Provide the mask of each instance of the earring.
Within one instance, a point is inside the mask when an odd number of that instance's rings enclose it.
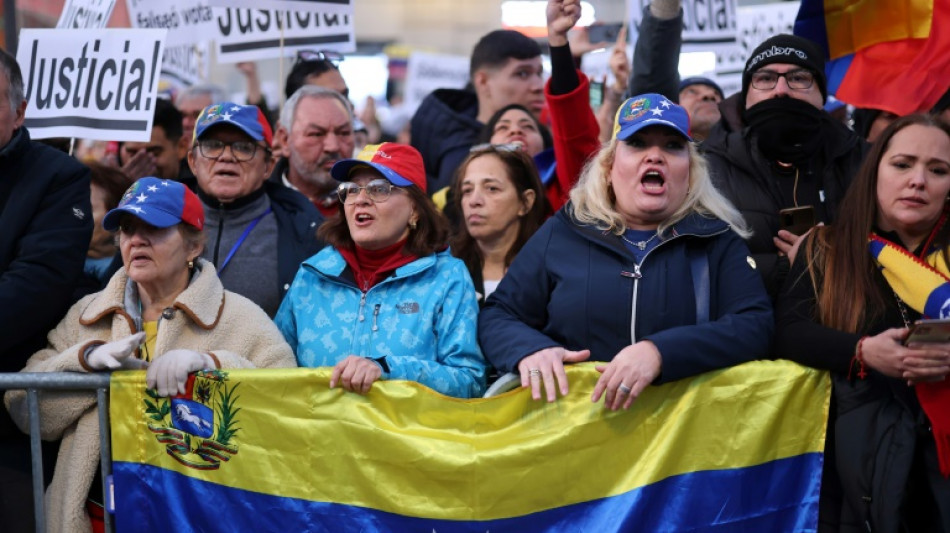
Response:
[[[190,271],[194,269],[194,262],[193,260],[189,260],[187,264]]]
[[[417,226],[417,222],[414,220],[410,220],[409,222],[409,226],[411,230],[416,230]]]

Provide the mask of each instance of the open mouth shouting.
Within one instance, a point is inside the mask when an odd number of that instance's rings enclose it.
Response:
[[[660,170],[650,169],[644,173],[640,180],[642,190],[649,194],[662,194],[666,188],[666,179],[664,175]]]

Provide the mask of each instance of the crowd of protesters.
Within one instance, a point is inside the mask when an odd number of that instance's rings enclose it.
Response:
[[[408,142],[386,142],[375,119],[358,120],[334,52],[301,52],[284,84],[288,102],[277,113],[255,92],[236,104],[214,85],[194,86],[156,104],[149,142],[118,142],[114,150],[86,164],[29,136],[21,70],[14,57],[0,51],[0,366],[3,372],[102,372],[145,368],[148,385],[163,396],[180,392],[190,371],[243,367],[331,367],[330,386],[365,395],[380,380],[412,380],[459,399],[480,397],[499,372],[515,372],[535,400],[554,401],[570,392],[564,365],[588,360],[601,362],[592,400],[609,409],[629,409],[644,388],[757,359],[782,357],[831,373],[833,386],[819,505],[819,531],[950,532],[950,343],[904,343],[916,319],[947,318],[950,301],[935,301],[950,285],[950,153],[949,98],[905,118],[875,109],[858,110],[854,130],[829,114],[824,55],[814,43],[794,35],[773,35],[753,49],[743,70],[741,92],[727,96],[713,79],[677,75],[683,12],[680,0],[655,0],[646,6],[632,61],[625,55],[624,34],[609,46],[613,79],[599,108],[590,107],[590,81],[575,61],[593,46],[575,26],[582,12],[578,0],[548,0],[546,43],[507,29],[488,32],[473,48],[468,88],[436,90],[423,100],[408,126]],[[45,464],[55,466],[46,492],[51,531],[100,531],[102,510],[94,394],[42,395]],[[6,531],[30,531],[32,522],[26,394],[10,390],[0,417],[0,518]],[[551,76],[545,80],[542,43],[551,54]],[[249,80],[257,79],[253,65],[241,65]]]

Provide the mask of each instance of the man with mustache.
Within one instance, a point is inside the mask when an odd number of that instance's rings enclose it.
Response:
[[[313,85],[303,85],[287,101],[282,111],[276,137],[280,158],[271,174],[270,181],[280,183],[299,192],[308,198],[326,218],[338,214],[336,188],[338,184],[330,175],[330,169],[336,161],[352,157],[354,149],[353,113],[348,101],[337,91]]]

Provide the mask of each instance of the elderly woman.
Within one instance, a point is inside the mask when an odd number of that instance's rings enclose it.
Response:
[[[478,308],[472,283],[464,264],[445,249],[447,223],[426,195],[426,183],[422,157],[413,147],[394,143],[367,146],[355,159],[340,160],[331,169],[332,177],[341,182],[339,189],[341,216],[328,220],[319,230],[319,236],[331,244],[302,265],[274,320],[295,352],[301,367],[334,366],[329,387],[341,384],[345,390],[365,394],[378,379],[400,379],[416,381],[446,395],[466,398],[480,395],[484,391],[486,365],[476,340],[476,320]]]
[[[479,337],[488,360],[502,371],[519,370],[523,387],[531,386],[533,398],[540,399],[543,387],[549,402],[569,392],[563,364],[590,359],[605,362],[591,398],[596,403],[604,395],[606,408],[628,408],[646,385],[672,381],[766,356],[773,327],[770,303],[740,234],[746,232],[739,214],[714,189],[688,133],[689,119],[684,109],[655,93],[627,99],[617,114],[614,138],[601,150],[585,170],[568,203],[529,240],[480,314]]]
[[[204,213],[196,195],[179,183],[146,176],[129,187],[118,207],[107,214],[101,223],[108,231],[117,231],[123,266],[112,278],[104,290],[79,300],[50,334],[48,347],[31,356],[23,372],[92,372],[147,368],[146,382],[163,397],[184,392],[188,373],[202,369],[254,367],[294,367],[293,353],[263,311],[247,299],[224,290],[211,263],[198,259],[204,244]],[[101,484],[92,482],[98,473],[99,443],[95,394],[45,393],[41,398],[42,438],[63,440],[47,498],[51,531],[90,531],[91,517],[102,513]],[[25,430],[29,425],[25,391],[8,391],[5,401],[16,423]]]
[[[917,531],[950,532],[950,385],[950,343],[903,344],[914,321],[922,317],[947,318],[946,295],[950,289],[950,228],[947,222],[950,187],[950,126],[927,116],[913,115],[896,120],[879,136],[842,202],[838,220],[833,226],[818,228],[807,238],[791,269],[777,307],[776,355],[831,372],[835,384],[827,456],[820,503],[823,524],[835,531]]]
[[[464,261],[473,280],[480,304],[494,291],[516,255],[549,214],[549,210],[537,172],[531,158],[516,144],[486,144],[475,146],[459,167],[452,188],[452,195],[458,212],[462,213],[462,225],[451,241],[452,254]]]

